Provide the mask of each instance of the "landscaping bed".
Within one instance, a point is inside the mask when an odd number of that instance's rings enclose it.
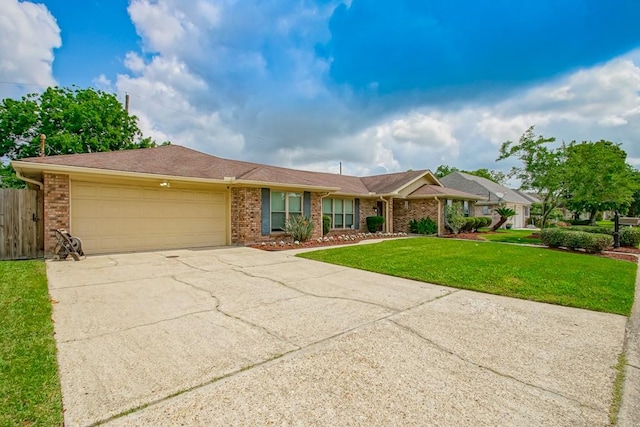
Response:
[[[321,238],[311,239],[305,242],[301,242],[288,240],[276,240],[248,245],[248,247],[269,251],[278,251],[294,249],[338,246],[341,245],[358,243],[366,240],[392,238],[407,237],[408,233],[386,233],[379,232],[375,233],[357,233],[327,236]]]

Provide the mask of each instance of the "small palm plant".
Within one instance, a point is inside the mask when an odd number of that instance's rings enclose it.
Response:
[[[501,207],[495,209],[494,211],[499,215],[500,215],[500,219],[497,223],[492,226],[491,231],[495,231],[499,228],[510,218],[516,215],[516,213],[513,209],[501,206]]]
[[[314,223],[308,217],[304,217],[300,215],[291,215],[285,222],[283,229],[286,234],[290,235],[293,240],[300,242],[304,242],[310,239],[313,233],[314,227]]]

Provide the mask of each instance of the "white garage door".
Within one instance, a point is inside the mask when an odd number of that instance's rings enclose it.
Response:
[[[106,184],[71,181],[71,234],[82,239],[84,251],[88,254],[129,251],[169,249],[226,245],[226,198],[224,192]]]

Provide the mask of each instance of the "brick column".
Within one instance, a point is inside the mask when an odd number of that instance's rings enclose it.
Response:
[[[50,230],[62,228],[69,231],[70,225],[70,183],[68,175],[44,173],[44,234],[45,256],[52,256],[57,242],[54,232]]]

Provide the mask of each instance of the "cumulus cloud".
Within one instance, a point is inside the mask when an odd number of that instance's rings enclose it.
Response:
[[[219,156],[314,170],[339,172],[358,175],[429,168],[445,163],[466,169],[507,169],[512,162],[495,163],[500,142],[517,139],[530,125],[536,125],[536,132],[566,141],[607,139],[624,144],[632,159],[640,158],[640,148],[633,139],[640,128],[640,50],[614,57],[640,42],[638,26],[623,23],[636,13],[635,3],[616,0],[617,8],[596,1],[538,2],[525,14],[517,4],[505,14],[473,4],[465,13],[458,13],[445,1],[421,4],[404,2],[293,2],[286,0],[253,3],[224,1],[132,0],[128,10],[143,44],[140,52],[128,52],[123,61],[130,72],[116,77],[113,84],[118,91],[132,94],[131,110],[139,116],[142,131],[160,141],[168,140]],[[604,31],[615,16],[617,32]]]
[[[25,1],[20,2],[16,0],[0,0],[0,7],[3,11],[0,19],[0,80],[5,82],[47,86],[55,84],[55,80],[52,74],[52,65],[54,58],[53,50],[61,46],[60,30],[55,19],[44,5]],[[15,96],[24,93],[24,88],[11,84],[0,84],[0,98]]]

